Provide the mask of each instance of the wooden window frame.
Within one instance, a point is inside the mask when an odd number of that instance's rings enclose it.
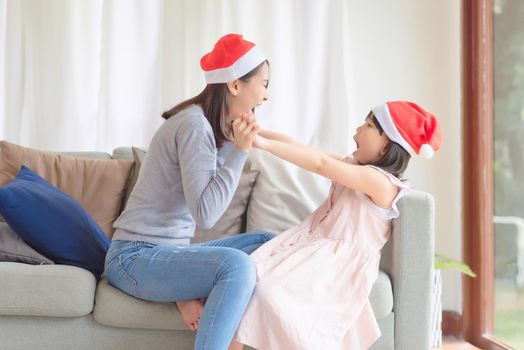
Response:
[[[462,322],[462,328],[465,340],[482,349],[493,350],[512,349],[493,337],[490,332],[493,328],[494,285],[493,276],[494,271],[493,210],[493,46],[493,0],[462,0],[463,58],[463,108],[462,112],[463,160],[463,214],[464,223],[463,234],[465,262],[477,273],[477,278],[464,278],[464,310]]]

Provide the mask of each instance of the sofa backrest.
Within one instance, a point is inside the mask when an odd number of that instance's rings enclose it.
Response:
[[[112,158],[115,159],[133,160],[133,156],[132,147],[118,147],[113,150]]]
[[[89,152],[85,151],[87,152],[59,152],[58,154],[67,156],[76,157],[86,158],[97,159],[112,159],[111,155],[107,153],[103,152]]]
[[[400,216],[393,221],[393,231],[390,239],[383,249],[380,266],[389,276],[393,285],[395,322],[395,349],[420,349],[428,347],[432,282],[432,272],[434,261],[434,215],[435,209],[433,197],[427,193],[419,191],[412,191],[399,200],[398,205]],[[401,332],[408,328],[410,332]],[[401,347],[396,346],[403,343]]]

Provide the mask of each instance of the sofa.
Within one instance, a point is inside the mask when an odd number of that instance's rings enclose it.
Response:
[[[157,303],[138,300],[110,286],[103,276],[98,280],[91,272],[78,267],[54,264],[31,265],[19,262],[0,262],[0,349],[50,349],[54,350],[109,349],[160,349],[183,350],[193,348],[194,334],[184,323],[174,303]],[[394,220],[392,237],[383,250],[380,273],[370,296],[370,300],[382,333],[381,337],[371,349],[420,350],[429,348],[429,316],[431,288],[431,273],[434,251],[434,204],[432,195],[414,190],[399,201],[400,218]],[[95,159],[134,159],[131,147],[122,147],[114,150],[112,155],[100,152],[67,153],[67,156],[84,157]],[[243,228],[247,216],[242,214]],[[245,172],[251,171],[246,167]]]

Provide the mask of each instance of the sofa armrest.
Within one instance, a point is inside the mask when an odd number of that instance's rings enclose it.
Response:
[[[388,273],[392,281],[394,302],[393,309],[395,317],[395,350],[416,349],[429,349],[429,344],[431,281],[431,276],[434,260],[434,199],[430,194],[418,191],[411,191],[398,202],[400,216],[393,221],[393,229],[391,238],[384,248],[381,263],[381,269]]]

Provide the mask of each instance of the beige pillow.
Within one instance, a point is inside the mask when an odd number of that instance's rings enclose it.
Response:
[[[53,264],[55,263],[32,248],[16,234],[6,222],[0,222],[0,261],[18,262],[36,265],[45,264]]]
[[[126,206],[131,193],[137,181],[142,162],[145,156],[146,151],[136,147],[132,147],[132,151],[134,163],[134,165],[130,179],[127,187],[127,191],[125,196],[123,209]]]
[[[113,233],[112,224],[119,215],[121,210],[121,206],[130,172],[134,162],[127,160],[95,159],[81,158],[59,155],[49,152],[45,152],[12,144],[5,141],[0,141],[0,187],[13,180],[20,169],[21,165],[25,165],[62,191],[68,194],[80,203],[85,210],[89,213],[110,239]]]

